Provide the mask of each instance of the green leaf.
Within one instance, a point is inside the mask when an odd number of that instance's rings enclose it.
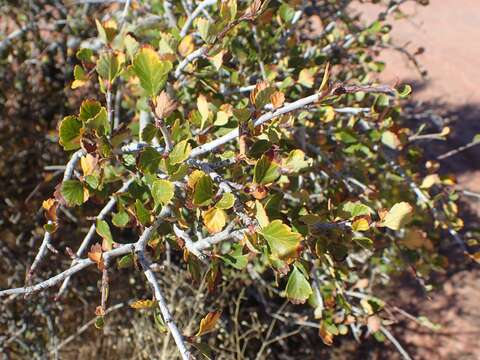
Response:
[[[301,234],[292,231],[290,227],[282,223],[282,220],[275,220],[263,228],[259,232],[268,242],[272,255],[276,258],[285,259],[297,257],[297,252],[302,238]]]
[[[111,250],[113,247],[113,243],[114,243],[112,235],[108,223],[104,220],[97,220],[96,225],[96,231],[99,236],[101,236],[104,242],[103,244],[103,248],[106,249]]]
[[[86,127],[95,130],[99,136],[110,134],[111,130],[111,126],[108,120],[107,110],[103,107],[101,107],[98,113],[92,118],[85,123]]]
[[[138,165],[139,169],[145,173],[153,174],[157,172],[159,167],[160,162],[163,156],[157,151],[150,147],[146,147],[142,152],[140,156]]]
[[[172,63],[169,61],[161,61],[159,55],[151,48],[147,47],[143,47],[136,55],[133,62],[133,68],[140,81],[142,87],[150,97],[156,96],[165,84],[169,72],[172,68]]]
[[[129,222],[130,219],[128,213],[124,211],[121,211],[117,213],[112,217],[112,223],[116,226],[121,228],[126,226]]]
[[[67,116],[60,122],[59,131],[59,143],[63,146],[64,150],[74,150],[80,148],[80,138],[82,126],[82,122],[74,116]]]
[[[117,261],[117,265],[118,269],[123,269],[131,267],[134,265],[134,255],[132,254],[128,254],[122,257]]]
[[[81,120],[85,122],[89,120],[94,118],[99,112],[101,110],[101,106],[100,102],[90,99],[88,99],[83,101],[80,107],[79,117]]]
[[[146,226],[150,221],[150,214],[143,204],[139,199],[136,199],[135,205],[135,209],[138,221],[143,225]]]
[[[407,224],[411,220],[413,212],[413,207],[409,203],[405,202],[401,202],[394,205],[387,214],[383,220],[381,225],[389,228],[393,230],[398,230]]]
[[[86,200],[86,198],[83,186],[81,182],[77,180],[67,180],[62,183],[61,190],[62,195],[66,201],[68,206],[82,205]]]
[[[226,264],[231,266],[238,270],[242,270],[245,269],[248,263],[248,254],[243,255],[243,245],[242,245],[238,243],[232,245],[233,251],[228,254],[221,256],[222,259]]]
[[[295,265],[289,276],[288,281],[286,287],[286,293],[288,300],[295,304],[302,304],[306,302],[312,293],[311,287],[308,281],[303,274]]]
[[[183,140],[176,144],[173,148],[168,157],[171,165],[173,165],[181,163],[188,159],[189,156],[191,152],[191,146],[190,144],[187,140]]]
[[[229,209],[234,206],[235,201],[235,197],[232,193],[226,192],[224,194],[223,192],[222,198],[216,203],[215,207],[219,209]]]
[[[397,89],[398,95],[401,99],[406,98],[412,93],[412,88],[410,85],[406,84],[405,83],[402,87],[402,88]]]
[[[285,23],[290,23],[292,20],[295,14],[295,9],[291,7],[284,3],[284,4],[281,5],[279,9],[279,14],[282,19]]]
[[[289,154],[287,159],[286,160],[284,166],[293,172],[298,172],[305,168],[309,167],[312,163],[311,159],[309,159],[305,160],[305,154],[302,150],[296,149],[297,150],[292,150]]]
[[[195,21],[195,25],[201,38],[207,43],[209,42],[211,37],[209,35],[210,25],[211,25],[209,21],[207,19],[199,17]]]
[[[400,148],[401,144],[400,140],[396,134],[391,131],[386,130],[388,131],[383,132],[382,135],[381,139],[382,143],[390,148],[395,150]]]
[[[213,188],[213,182],[209,175],[204,175],[196,182],[193,197],[193,203],[198,206],[205,206],[211,203],[214,195]]]
[[[96,175],[86,175],[84,181],[93,189],[97,189],[100,183],[100,180],[98,176]]]
[[[119,74],[121,70],[121,67],[124,61],[124,57],[123,54],[109,52],[105,52],[100,55],[100,57],[97,61],[96,66],[96,70],[99,75],[102,79],[108,81],[111,85],[115,79]]]
[[[84,69],[79,65],[75,65],[74,70],[74,80],[71,86],[72,89],[75,89],[85,85],[89,78]]]
[[[270,160],[267,156],[263,155],[257,162],[254,168],[254,182],[258,184],[266,184],[274,182],[280,175],[280,169],[278,165]]]
[[[346,213],[349,214],[350,219],[351,218],[364,215],[369,215],[374,213],[374,211],[369,207],[359,202],[354,202],[348,201],[342,205],[341,210]]]
[[[174,188],[175,188],[173,183],[167,180],[160,179],[154,181],[152,187],[152,196],[154,200],[156,207],[168,204],[172,199],[174,195]]]

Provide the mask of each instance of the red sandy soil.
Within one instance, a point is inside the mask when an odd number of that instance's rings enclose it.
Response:
[[[429,6],[425,7],[410,3],[403,5],[402,9],[409,17],[390,20],[393,25],[392,40],[396,45],[404,47],[412,53],[421,47],[425,49],[424,53],[418,56],[418,60],[422,67],[428,71],[428,77],[423,79],[413,65],[397,51],[387,50],[381,56],[387,65],[386,70],[381,76],[381,82],[393,83],[397,80],[414,83],[413,101],[433,103],[458,117],[453,126],[455,132],[452,140],[443,146],[442,150],[448,150],[471,141],[474,135],[480,132],[480,0],[431,0]],[[479,268],[474,266],[470,271],[461,271],[446,277],[442,287],[433,293],[430,300],[418,295],[411,294],[408,289],[401,289],[398,299],[399,306],[416,309],[419,313],[442,325],[442,329],[436,333],[412,323],[395,336],[406,346],[414,359],[480,359],[480,348],[477,343],[480,333],[480,311],[478,306],[480,297]],[[480,192],[480,145],[470,150],[457,155],[441,163],[443,168],[456,174],[461,188]],[[363,5],[361,9],[368,9],[364,16],[368,19],[378,13],[377,5]],[[480,201],[470,200],[470,207],[480,218]]]

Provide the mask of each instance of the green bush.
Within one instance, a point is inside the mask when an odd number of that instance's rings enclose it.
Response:
[[[44,239],[27,277],[29,283],[36,268],[47,255],[52,233],[61,232],[58,209],[98,205],[99,211],[75,255],[70,268],[36,285],[0,291],[0,295],[28,294],[62,284],[58,296],[66,293],[71,276],[94,264],[102,275],[101,301],[96,311],[96,325],[101,328],[108,306],[109,275],[121,269],[143,270],[155,299],[129,299],[133,307],[153,311],[157,320],[170,330],[183,358],[208,351],[209,335],[221,317],[221,308],[206,313],[194,334],[183,334],[169,313],[168,307],[154,273],[156,263],[187,268],[194,283],[206,282],[209,297],[242,272],[257,284],[267,284],[276,298],[286,298],[317,327],[324,344],[331,345],[336,335],[359,335],[365,328],[378,339],[391,336],[380,317],[385,302],[374,295],[374,289],[388,287],[391,276],[413,268],[417,279],[424,285],[431,271],[442,271],[448,265],[437,249],[446,231],[464,248],[457,231],[462,228],[451,179],[437,175],[437,163],[422,164],[422,150],[414,143],[423,128],[415,133],[404,125],[401,106],[412,90],[409,85],[392,86],[373,84],[372,77],[386,66],[375,58],[380,48],[390,46],[388,15],[399,13],[401,1],[385,1],[384,11],[366,27],[346,8],[350,1],[205,1],[184,1],[125,2],[124,8],[105,13],[88,8],[90,25],[96,24],[97,37],[85,39],[92,30],[84,23],[70,29],[80,39],[67,50],[77,55],[72,70],[71,97],[83,96],[79,110],[59,123],[59,143],[71,156],[57,190],[43,205],[47,219]]]

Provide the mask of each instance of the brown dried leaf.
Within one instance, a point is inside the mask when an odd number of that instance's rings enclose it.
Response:
[[[165,91],[163,91],[157,96],[156,101],[155,113],[158,118],[163,119],[167,117],[177,108],[178,104],[172,99],[170,97]]]
[[[217,322],[221,315],[221,311],[217,311],[213,312],[210,312],[201,320],[199,329],[195,336],[201,336],[213,330]]]
[[[276,91],[271,97],[271,102],[273,106],[274,109],[280,108],[284,103],[285,101],[285,96],[282,92],[278,91]]]

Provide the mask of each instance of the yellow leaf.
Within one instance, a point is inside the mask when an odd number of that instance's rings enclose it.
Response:
[[[323,91],[328,84],[329,76],[330,67],[330,63],[328,61],[325,68],[324,74],[321,85],[320,84],[319,92]]]
[[[270,223],[268,216],[261,202],[257,200],[255,200],[255,208],[256,212],[255,217],[257,220],[259,224],[262,228],[266,226]]]
[[[313,86],[314,82],[314,78],[312,69],[305,69],[301,70],[299,75],[298,82],[305,87],[310,88]]]
[[[90,154],[86,154],[88,155],[82,157],[80,160],[81,167],[83,172],[83,175],[86,176],[91,175],[94,171],[96,167],[98,160],[98,159]]]
[[[224,50],[220,50],[216,55],[209,57],[208,58],[212,64],[213,64],[217,71],[220,69],[223,63],[223,57],[225,53],[225,51]]]
[[[411,220],[413,212],[413,207],[409,203],[405,202],[401,202],[394,205],[386,215],[381,224],[381,226],[387,227],[393,230],[398,230]]]
[[[439,177],[438,174],[431,174],[429,175],[428,175],[424,178],[420,187],[426,189],[428,189],[432,187],[432,186],[441,182]]]
[[[322,322],[319,329],[319,335],[325,345],[330,346],[333,344],[333,340],[334,336],[331,332],[329,332],[323,321]]]
[[[209,104],[205,96],[201,94],[200,94],[197,99],[197,106],[202,118],[202,119],[204,123],[207,119],[208,120],[210,112],[209,109]]]
[[[71,89],[75,89],[83,86],[89,81],[87,80],[75,80],[72,82]]]
[[[156,304],[156,302],[152,300],[147,299],[145,300],[138,300],[130,304],[130,308],[131,307],[135,309],[145,309],[154,307]]]
[[[355,231],[367,231],[369,228],[369,223],[367,219],[363,217],[353,221],[352,226],[352,230]]]
[[[228,218],[224,210],[216,208],[211,208],[210,210],[203,212],[203,217],[204,223],[209,233],[217,233],[221,231],[225,225]]]
[[[323,122],[328,123],[334,120],[335,116],[335,112],[333,107],[331,106],[325,106],[320,108],[320,114],[322,123]]]
[[[195,336],[201,336],[213,330],[221,315],[221,311],[217,311],[215,312],[210,312],[201,320],[199,328]]]
[[[193,52],[194,48],[193,38],[192,35],[188,35],[184,37],[178,46],[178,50],[180,54],[182,57],[186,57],[188,55],[192,52]]]
[[[194,189],[197,182],[197,181],[205,175],[206,175],[203,171],[199,170],[194,170],[189,176],[187,182],[188,186],[192,189]]]

